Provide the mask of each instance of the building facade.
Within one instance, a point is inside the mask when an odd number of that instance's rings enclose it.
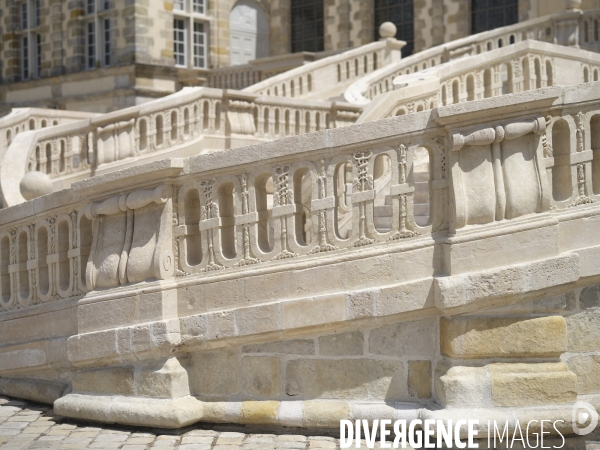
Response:
[[[564,10],[563,0],[506,0],[495,2],[480,0],[181,0],[165,1],[134,0],[0,0],[0,113],[6,113],[13,107],[34,106],[96,112],[109,112],[167,95],[187,86],[206,85],[210,70],[268,57],[284,57],[290,53],[307,52],[327,54],[378,40],[378,26],[385,21],[393,21],[398,29],[397,38],[408,42],[402,53],[406,55],[477,32]],[[581,7],[587,9],[600,7],[600,0],[584,0]]]

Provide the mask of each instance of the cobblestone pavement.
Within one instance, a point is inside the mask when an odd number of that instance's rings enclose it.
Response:
[[[276,434],[244,431],[242,426],[228,425],[211,425],[203,424],[183,430],[178,434],[168,434],[167,430],[160,431],[130,427],[85,423],[71,420],[55,414],[51,407],[0,396],[0,449],[112,449],[135,450],[159,449],[200,450],[229,450],[324,449],[340,449],[338,439],[330,436],[283,434],[282,429]],[[587,441],[586,450],[600,450],[600,433],[597,429],[592,439]],[[367,448],[364,439],[359,448]],[[381,448],[377,441],[375,448]]]
[[[112,449],[135,450],[158,449],[201,450],[232,450],[236,449],[253,450],[288,449],[339,449],[339,441],[332,437],[283,434],[246,434],[239,431],[240,427],[220,425],[212,426],[212,430],[200,426],[184,430],[180,435],[166,434],[137,428],[75,422],[55,414],[50,407],[0,396],[0,449]]]

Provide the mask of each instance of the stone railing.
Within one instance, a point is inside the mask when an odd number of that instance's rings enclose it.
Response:
[[[367,121],[431,109],[435,107],[492,97],[556,85],[569,85],[597,81],[600,68],[600,54],[532,40],[528,40],[480,55],[470,56],[413,74],[397,76],[393,81],[395,90],[387,95],[376,98],[366,107],[358,122]]]
[[[242,89],[274,76],[320,59],[340,53],[345,50],[336,50],[338,51],[310,52],[302,52],[262,58],[251,61],[247,64],[211,69],[209,76],[209,87],[224,89]]]
[[[393,127],[364,124],[341,133],[320,135],[181,159],[164,160],[78,181],[70,189],[0,212],[0,217],[11,218],[0,233],[4,233],[2,252],[7,257],[0,270],[9,275],[5,280],[2,309],[11,310],[47,301],[47,289],[35,282],[39,264],[57,264],[43,268],[53,273],[53,293],[67,297],[98,288],[114,287],[147,279],[196,274],[207,277],[213,271],[303,256],[333,255],[351,249],[379,244],[385,246],[432,233],[453,233],[468,225],[483,224],[590,203],[600,195],[597,171],[600,125],[600,100],[584,106],[560,104],[561,88],[556,87],[497,99],[503,104],[494,107],[516,118],[464,128],[457,123],[478,120],[481,102],[462,107],[459,115],[450,107],[435,110],[435,125],[421,126],[422,121],[396,119]],[[149,271],[135,276],[114,272],[110,281],[101,278],[109,275],[94,272],[114,250],[114,239],[121,240],[123,233],[140,243],[149,232],[166,248],[147,261]],[[416,224],[412,205],[415,187],[412,164],[418,149],[425,149],[430,170],[425,179],[430,208],[426,223]],[[378,198],[392,197],[388,230],[375,229],[373,203]],[[139,237],[132,220],[150,204],[157,218],[139,223],[155,223],[158,229],[141,227]],[[343,232],[338,228],[339,209],[349,208],[352,216],[351,227]],[[470,180],[471,173],[462,170],[463,156],[487,174]],[[366,147],[348,151],[348,140],[364,136]],[[390,175],[392,182],[382,184],[383,192],[376,191],[377,172]],[[595,94],[596,85],[588,85],[580,96]],[[112,197],[104,195],[117,189],[132,192]],[[525,118],[520,118],[522,103],[531,105]],[[45,215],[39,205],[52,205],[52,213]],[[128,218],[126,222],[108,220],[111,215]],[[563,88],[570,95],[576,95],[580,88]],[[28,219],[27,212],[32,206],[36,211],[35,218]],[[392,130],[402,129],[404,134],[392,138]],[[498,155],[519,154],[514,161]],[[389,173],[375,169],[381,165],[389,167]],[[352,188],[340,197],[337,190]],[[71,274],[78,272],[82,279],[74,280]],[[103,232],[99,219],[106,216]],[[448,188],[455,192],[450,203]]]
[[[598,358],[597,282],[600,271],[600,178],[600,90],[597,82],[573,87],[553,87],[443,107],[408,115],[197,156],[166,159],[78,181],[67,189],[0,211],[0,391],[52,403],[57,413],[69,417],[146,426],[181,427],[196,421],[339,427],[339,419],[454,419],[458,417],[503,420],[563,420],[562,433],[573,434],[571,411],[579,395],[597,406],[600,387],[585,369]],[[376,226],[374,208],[380,198],[389,199],[389,219]],[[416,197],[428,197],[429,211],[415,214]],[[350,226],[340,230],[341,210],[351,214]]]
[[[534,40],[566,46],[581,48],[592,51],[597,51],[597,40],[592,40],[594,36],[591,28],[596,16],[600,14],[600,10],[588,11],[584,13],[579,10],[569,10],[564,12],[538,18],[480,33],[437,46],[410,56],[376,71],[358,80],[346,89],[344,96],[348,102],[363,105],[368,104],[376,95],[393,90],[393,80],[399,76],[419,72],[462,57],[477,55],[526,40]],[[582,39],[587,22],[589,40]]]
[[[67,111],[36,108],[15,108],[7,115],[0,119],[0,160],[2,159],[6,150],[12,142],[15,137],[21,132],[54,126],[96,116],[99,114],[73,111]]]
[[[13,143],[1,168],[3,198],[8,206],[24,201],[19,185],[26,172],[43,172],[53,180],[55,190],[69,186],[75,180],[171,155],[184,156],[246,145],[256,142],[349,125],[358,118],[361,108],[343,103],[294,100],[258,96],[230,90],[226,91],[207,88],[186,88],[176,94],[138,106],[21,136]]]
[[[270,96],[305,99],[325,99],[342,95],[346,87],[354,81],[380,68],[399,61],[401,57],[401,49],[406,43],[392,38],[387,38],[372,43],[309,63],[245,88],[244,92]]]

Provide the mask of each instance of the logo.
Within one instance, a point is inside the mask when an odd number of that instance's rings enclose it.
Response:
[[[581,435],[587,435],[595,429],[598,423],[599,417],[595,408],[590,403],[579,401],[573,405],[572,414],[572,424],[574,433]]]

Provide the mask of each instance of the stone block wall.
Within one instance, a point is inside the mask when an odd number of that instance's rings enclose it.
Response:
[[[312,399],[390,401],[417,401],[430,399],[432,390],[432,368],[437,349],[437,319],[423,319],[371,328],[352,330],[342,328],[337,332],[329,332],[291,339],[261,343],[260,342],[207,351],[191,353],[185,366],[188,372],[191,393],[204,401],[269,400],[308,400]]]

